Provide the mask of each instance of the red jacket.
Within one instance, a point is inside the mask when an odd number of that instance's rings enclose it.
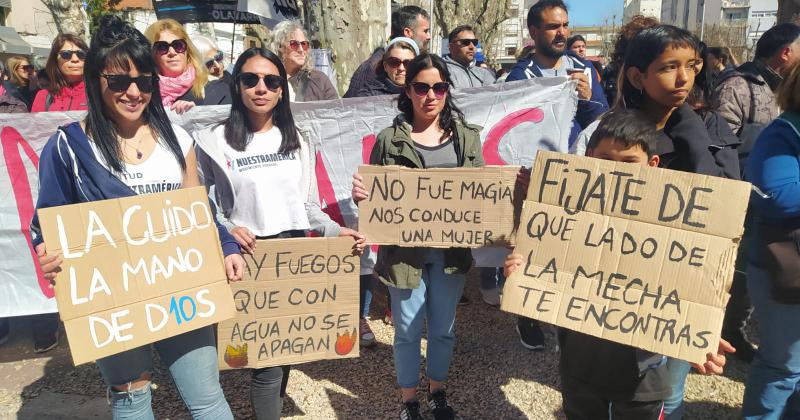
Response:
[[[87,110],[87,101],[84,81],[80,81],[77,85],[63,87],[60,94],[54,96],[49,94],[47,90],[43,89],[38,92],[31,107],[31,112]],[[48,108],[47,104],[48,100],[50,104]]]

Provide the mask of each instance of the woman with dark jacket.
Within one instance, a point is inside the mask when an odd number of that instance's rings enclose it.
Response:
[[[359,90],[356,96],[360,97],[386,95],[398,95],[403,89],[406,82],[407,66],[419,53],[418,47],[412,39],[404,37],[399,37],[391,40],[386,47],[382,58],[378,63],[375,70],[377,78],[366,84]]]
[[[87,102],[83,72],[88,47],[82,38],[69,34],[58,34],[54,40],[46,63],[45,70],[48,82],[47,89],[43,89],[38,92],[31,108],[31,112],[44,112],[82,110],[87,110]]]
[[[38,83],[35,76],[35,68],[26,57],[19,56],[15,56],[8,59],[6,63],[9,73],[9,79],[1,82],[6,94],[12,96],[25,104],[28,111],[29,111],[36,95],[39,90]]]
[[[313,59],[309,55],[310,45],[302,25],[296,20],[286,20],[277,24],[271,33],[273,37],[270,46],[271,50],[276,52],[281,59],[289,78],[290,96],[291,102],[305,102],[338,99],[339,95],[329,78],[323,73],[314,69]]]
[[[147,194],[152,191],[195,187],[200,185],[192,139],[187,132],[170,122],[160,101],[156,66],[147,39],[130,24],[113,15],[101,17],[99,28],[94,34],[85,62],[88,103],[88,111],[85,120],[60,127],[42,150],[39,168],[39,193],[36,209]],[[198,419],[232,420],[233,416],[220,385],[214,326],[207,326],[98,359],[96,363],[107,387],[112,414],[115,419],[153,419],[152,400],[153,349],[158,352],[161,362],[165,365],[192,417]],[[67,276],[59,273],[62,260],[59,255],[48,255],[39,225],[38,216],[34,216],[31,225],[32,238],[44,277],[52,281],[68,281]],[[221,247],[228,281],[240,280],[244,266],[239,246],[224,227],[217,224],[220,243],[211,245]]]
[[[465,275],[472,263],[471,250],[463,248],[440,249],[417,247],[380,246],[375,270],[380,280],[389,287],[395,328],[394,347],[395,368],[403,404],[400,414],[401,419],[416,420],[423,419],[416,394],[420,379],[421,340],[423,327],[423,319],[427,319],[427,363],[426,374],[429,380],[428,404],[436,420],[455,419],[455,412],[447,401],[444,388],[455,344],[455,323],[456,309],[465,284]],[[379,133],[369,161],[374,165],[400,165],[413,168],[475,168],[484,166],[480,136],[480,127],[466,123],[460,110],[454,105],[450,91],[450,76],[445,62],[438,56],[425,53],[415,58],[409,65],[406,77],[407,82],[398,100],[398,108],[401,112],[392,125]],[[358,202],[368,197],[362,178],[356,173],[353,182],[353,199]]]

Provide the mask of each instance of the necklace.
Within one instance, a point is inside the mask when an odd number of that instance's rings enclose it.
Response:
[[[128,147],[134,150],[135,150],[137,160],[141,160],[143,156],[143,154],[140,149],[142,140],[141,137],[138,140],[137,146],[132,146],[128,144],[127,139],[124,140],[124,144]]]

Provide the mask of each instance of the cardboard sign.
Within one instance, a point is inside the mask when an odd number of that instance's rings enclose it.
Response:
[[[254,255],[244,255],[247,265],[243,281],[233,283],[236,317],[220,324],[218,328],[219,369],[256,368],[301,363],[319,360],[357,357],[359,353],[359,283],[360,257],[353,254],[353,240],[349,238],[299,238],[257,241]]]
[[[501,309],[609,340],[692,362],[704,362],[708,353],[717,349],[750,191],[750,184],[726,179],[549,152],[540,152],[536,160],[518,234],[516,252],[524,257],[526,263],[506,281]]]
[[[517,176],[520,170],[520,166],[489,166],[482,168],[427,169],[413,169],[397,166],[360,166],[359,171],[369,194],[368,198],[359,203],[359,230],[365,234],[369,243],[374,244],[444,248],[456,247],[475,248],[510,244],[519,215],[524,191],[515,191]]]
[[[198,187],[162,193],[41,209],[39,215],[43,234],[49,254],[61,254],[64,260],[55,287],[60,316],[64,322],[74,363],[78,365],[212,324],[234,316],[233,298],[226,278],[218,234],[204,187]]]

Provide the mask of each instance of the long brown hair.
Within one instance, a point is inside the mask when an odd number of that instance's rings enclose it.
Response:
[[[52,44],[45,67],[45,71],[48,78],[47,91],[53,95],[59,94],[63,88],[69,85],[66,79],[62,74],[60,70],[58,60],[60,51],[66,42],[70,42],[81,50],[88,51],[88,46],[85,41],[81,38],[71,34],[65,34],[61,33],[56,36]]]

